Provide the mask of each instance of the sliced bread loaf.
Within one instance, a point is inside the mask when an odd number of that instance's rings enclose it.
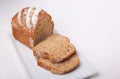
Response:
[[[55,74],[63,74],[69,72],[73,70],[77,67],[79,66],[80,62],[78,57],[76,56],[78,55],[73,55],[73,56],[66,60],[59,63],[53,63],[48,60],[49,59],[38,58],[37,61],[38,65],[50,71]]]
[[[73,44],[71,44],[69,39],[67,37],[57,34],[53,34],[51,35],[45,40],[41,42],[33,48],[33,51],[36,56],[48,59],[49,60],[54,63],[63,61],[64,60],[68,58],[77,52],[76,51],[76,50]]]

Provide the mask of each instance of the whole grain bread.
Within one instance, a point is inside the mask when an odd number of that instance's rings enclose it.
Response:
[[[73,55],[73,56],[66,60],[59,63],[53,63],[48,60],[49,59],[38,58],[37,61],[38,65],[50,71],[55,74],[63,74],[71,71],[78,67],[80,63],[79,59],[77,55]]]
[[[69,39],[67,37],[57,34],[53,34],[48,37],[48,38],[41,42],[37,45],[34,47],[33,46],[33,51],[36,56],[44,58],[49,60],[54,63],[56,63],[57,61],[57,63],[62,61],[68,58],[77,52],[76,51],[76,50],[73,44],[71,44]]]
[[[40,42],[46,38],[53,33],[54,24],[50,15],[45,11],[44,10],[37,7],[34,7],[30,6],[32,7],[27,7],[22,9],[13,16],[11,24],[12,28],[12,32],[15,39],[16,39],[27,46],[31,48],[33,47]]]

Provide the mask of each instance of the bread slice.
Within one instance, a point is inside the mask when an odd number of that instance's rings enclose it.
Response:
[[[50,71],[55,74],[63,74],[71,71],[78,67],[80,63],[79,59],[77,55],[73,55],[73,56],[66,60],[62,62],[58,63],[51,63],[48,59],[38,58],[37,61],[38,65]]]
[[[26,7],[22,9],[13,16],[12,19],[11,24],[12,28],[12,32],[15,39],[16,39],[30,48],[34,47],[37,44],[48,37],[50,35],[53,33],[54,25],[53,20],[52,22],[52,17],[45,11],[44,10],[37,7],[35,7],[29,6],[31,7]]]
[[[57,61],[57,63],[62,61],[68,58],[77,52],[76,51],[76,50],[73,44],[71,44],[69,39],[67,37],[57,34],[53,34],[51,35],[45,40],[41,42],[33,48],[34,54],[39,57],[45,58],[49,60],[54,63],[56,63]]]

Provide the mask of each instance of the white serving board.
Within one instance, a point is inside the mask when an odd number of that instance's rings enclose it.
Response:
[[[23,65],[25,68],[27,72],[30,77],[30,79],[41,79],[39,78],[46,79],[80,79],[88,77],[93,75],[97,73],[97,69],[90,64],[79,52],[80,51],[77,51],[78,57],[79,55],[80,62],[80,66],[78,68],[71,72],[63,75],[57,75],[53,74],[50,72],[38,66],[37,67],[37,62],[35,56],[34,58],[33,53],[31,49],[22,44],[16,40],[15,40],[13,36],[9,31],[8,35],[10,39],[13,44],[14,47],[15,45],[16,52],[23,63]]]

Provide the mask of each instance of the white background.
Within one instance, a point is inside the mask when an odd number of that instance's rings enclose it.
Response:
[[[100,72],[96,75],[87,79],[120,79],[120,1],[118,0],[0,0],[0,35],[5,35],[3,31],[7,31],[10,30],[11,26],[10,25],[12,16],[18,11],[22,8],[28,6],[33,5],[41,7],[49,13],[50,13],[53,18],[55,25],[55,29],[57,29],[60,33],[65,35],[69,37],[76,46],[77,50],[81,51],[81,54],[85,56],[99,71]],[[22,70],[20,69],[19,60],[18,58],[13,55],[15,53],[12,53],[13,50],[9,50],[10,52],[4,52],[7,50],[6,45],[8,46],[11,45],[7,42],[6,42],[7,37],[5,37],[6,39],[0,39],[5,43],[0,44],[0,79],[20,79],[18,78],[25,79],[24,74],[22,74]],[[16,73],[19,75],[14,75]]]

